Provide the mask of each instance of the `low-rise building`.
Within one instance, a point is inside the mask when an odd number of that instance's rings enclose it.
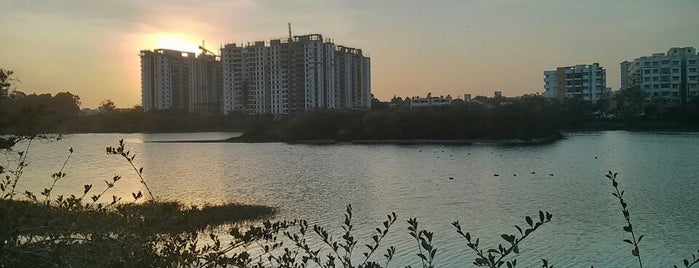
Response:
[[[688,99],[699,95],[699,55],[694,47],[675,47],[668,50],[667,53],[655,53],[649,56],[645,56],[637,58],[630,62],[626,60],[620,64],[621,70],[621,89],[636,87],[644,91],[647,102],[658,100],[670,104],[682,104],[686,103]]]
[[[409,108],[431,107],[438,106],[452,105],[452,100],[451,96],[447,95],[446,97],[442,96],[438,97],[433,97],[429,93],[426,98],[416,97],[411,97],[409,100]]]

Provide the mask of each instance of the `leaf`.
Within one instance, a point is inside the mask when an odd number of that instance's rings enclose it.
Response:
[[[529,224],[531,226],[533,226],[533,220],[530,218],[532,217],[526,216],[525,219],[528,225]]]
[[[623,229],[624,231],[628,232],[632,232],[633,228],[632,230],[632,225],[629,224],[628,226],[624,226]]]
[[[636,246],[632,251],[632,255],[635,256],[639,256],[638,248]]]
[[[544,222],[545,218],[543,211],[539,210],[539,216],[540,222]]]
[[[628,239],[624,239],[623,241],[632,245],[633,245],[633,242]]]
[[[515,237],[515,236],[510,235],[506,234],[502,234],[501,237],[506,241],[512,243],[514,243]]]

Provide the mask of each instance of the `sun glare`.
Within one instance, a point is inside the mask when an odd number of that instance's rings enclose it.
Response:
[[[198,45],[180,36],[172,35],[161,35],[157,37],[157,48],[171,49],[174,50],[190,52],[196,52],[198,49]]]

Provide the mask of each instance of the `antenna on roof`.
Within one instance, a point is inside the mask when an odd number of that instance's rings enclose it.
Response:
[[[289,39],[290,40],[292,39],[292,35],[291,24],[289,21],[288,25]]]

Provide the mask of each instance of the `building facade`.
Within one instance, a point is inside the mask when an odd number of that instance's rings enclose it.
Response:
[[[606,70],[597,63],[589,65],[583,64],[574,66],[558,67],[554,70],[544,72],[544,85],[545,91],[543,95],[548,98],[555,98],[562,100],[569,98],[576,98],[588,101],[594,102],[607,97],[611,90],[606,87]]]
[[[198,113],[219,113],[221,109],[222,103],[221,99],[223,86],[222,69],[220,62],[215,55],[203,54],[199,54],[196,59],[190,62],[189,89],[189,104],[188,111]]]
[[[411,97],[409,100],[409,108],[413,109],[414,108],[429,107],[440,106],[444,106],[451,105],[453,100],[452,100],[451,96],[447,95],[446,97],[442,96],[438,97],[432,97],[430,92],[426,98],[418,97]]]
[[[220,64],[215,55],[201,54],[197,56],[195,53],[164,49],[144,50],[140,52],[141,66],[142,106],[144,111],[155,110],[179,110],[191,112],[211,113],[220,111],[220,97],[222,89],[222,72]]]
[[[688,99],[699,95],[698,81],[699,57],[694,47],[676,47],[668,50],[668,53],[657,53],[647,56],[637,58],[630,62],[626,61],[621,63],[621,73],[622,89],[635,87],[644,91],[647,102],[654,102],[658,101],[667,104],[682,104],[686,103]]]
[[[321,109],[369,109],[371,100],[370,67],[369,58],[362,55],[361,50],[336,45],[330,40],[325,40],[318,33],[309,35],[295,36],[286,39],[276,39],[268,42],[260,41],[245,44],[227,44],[221,50],[221,59],[223,70],[222,113],[238,112],[249,114],[267,114],[278,115],[287,114],[297,111],[307,111]]]

